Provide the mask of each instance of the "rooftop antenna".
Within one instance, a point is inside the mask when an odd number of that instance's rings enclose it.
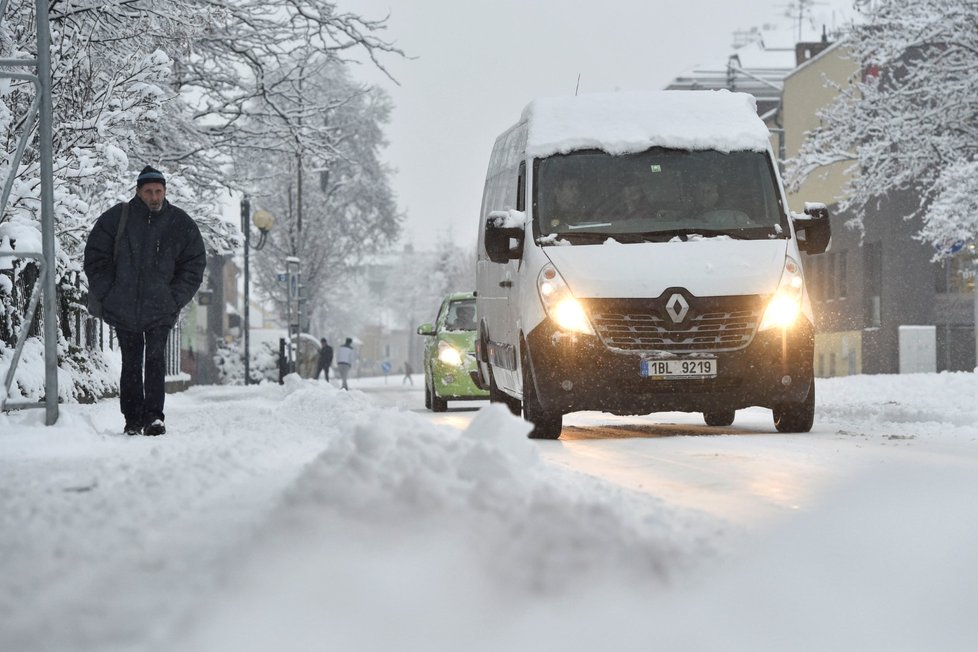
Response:
[[[579,73],[577,80],[577,84],[575,90],[575,98],[578,94],[580,85],[581,73]]]
[[[776,5],[781,8],[785,9],[784,16],[797,21],[797,33],[796,40],[801,41],[803,37],[803,27],[806,17],[810,24],[814,26],[814,17],[813,12],[815,6],[825,6],[827,3],[820,0],[793,0],[786,5]]]

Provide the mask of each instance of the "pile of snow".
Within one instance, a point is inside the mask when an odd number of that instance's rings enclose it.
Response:
[[[655,146],[690,150],[745,151],[768,151],[770,132],[757,115],[755,97],[745,93],[733,93],[724,89],[713,91],[672,91],[599,93],[568,97],[542,98],[528,104],[522,114],[528,125],[527,154],[532,157],[542,157],[583,149],[598,149],[614,154],[641,152]]]
[[[816,431],[810,435],[777,435],[770,426],[770,411],[738,412],[739,435],[558,442],[529,441],[526,424],[498,406],[445,415],[461,426],[436,425],[416,404],[382,408],[371,395],[289,376],[284,386],[198,387],[168,398],[168,434],[162,438],[123,438],[117,402],[63,406],[58,425],[45,429],[40,411],[0,414],[0,649],[29,650],[423,650],[872,649],[973,649],[978,640],[978,622],[971,617],[978,567],[971,549],[978,538],[978,438],[975,373],[820,379]],[[856,472],[823,492],[813,506],[746,539],[735,523],[545,461],[557,449],[612,453],[624,449],[648,456],[690,440],[704,456],[768,457],[770,451],[790,447],[803,465]],[[696,418],[671,414],[656,417],[661,424]]]

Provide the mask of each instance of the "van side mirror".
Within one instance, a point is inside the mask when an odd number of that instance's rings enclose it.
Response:
[[[488,216],[486,223],[484,238],[486,251],[490,260],[496,263],[504,263],[510,260],[519,259],[522,255],[523,241],[525,237],[525,225],[514,218],[513,211],[492,211]]]
[[[436,334],[434,325],[430,323],[425,323],[420,325],[417,329],[417,334],[424,336],[433,336]]]
[[[799,250],[811,255],[824,253],[828,248],[831,241],[831,227],[828,209],[824,204],[808,203],[805,208],[805,214],[810,217],[803,217],[798,214],[792,214],[792,220],[798,239],[798,246]]]

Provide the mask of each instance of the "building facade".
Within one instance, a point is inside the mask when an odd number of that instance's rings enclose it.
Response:
[[[933,262],[935,249],[913,238],[920,225],[901,218],[918,205],[918,197],[910,192],[890,194],[866,215],[861,230],[847,226],[849,216],[834,210],[843,194],[849,163],[837,163],[810,175],[800,188],[788,195],[790,209],[801,213],[806,201],[820,201],[831,207],[833,236],[830,250],[818,256],[806,256],[803,262],[816,316],[816,374],[823,377],[867,373],[896,373],[902,370],[970,371],[975,369],[975,291],[974,242],[963,243],[953,258],[943,263]],[[797,155],[808,132],[818,126],[818,111],[837,95],[831,84],[844,85],[861,73],[843,44],[834,44],[802,64],[785,78],[780,120],[783,127],[786,158]],[[909,359],[920,357],[923,350],[923,361],[908,364]]]

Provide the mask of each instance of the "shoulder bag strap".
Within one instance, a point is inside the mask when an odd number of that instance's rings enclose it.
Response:
[[[122,202],[122,213],[117,230],[114,244],[113,261],[117,260],[120,245],[127,224],[129,208],[129,202]]]

